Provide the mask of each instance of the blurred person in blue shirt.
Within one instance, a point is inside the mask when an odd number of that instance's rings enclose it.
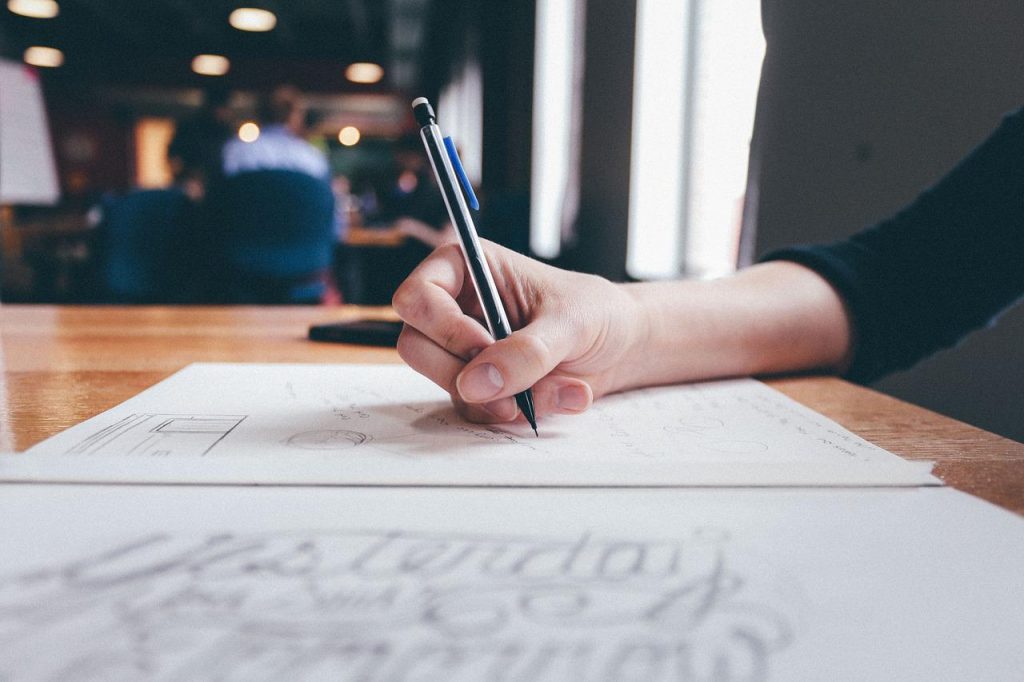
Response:
[[[326,182],[330,181],[329,165],[323,153],[301,137],[305,122],[306,108],[301,92],[293,86],[279,86],[262,103],[260,111],[260,134],[255,140],[248,142],[235,138],[226,144],[223,151],[223,169],[225,177],[231,177],[240,173],[261,170],[288,170],[301,172]]]

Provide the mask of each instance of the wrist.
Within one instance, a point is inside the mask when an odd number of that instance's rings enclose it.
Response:
[[[726,374],[740,362],[740,350],[734,337],[721,328],[721,318],[715,301],[716,293],[712,282],[672,281],[621,285],[632,301],[634,336],[628,355],[630,359],[620,390],[642,386],[677,383]]]
[[[640,328],[646,330],[632,356],[638,358],[634,386],[811,370],[836,371],[849,359],[851,328],[842,300],[826,281],[814,272],[793,263],[770,263],[749,268],[732,276],[710,281],[680,281],[629,285],[643,312]]]

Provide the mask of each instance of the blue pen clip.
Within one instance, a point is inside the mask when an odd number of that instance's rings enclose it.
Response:
[[[459,158],[455,145],[451,137],[444,137],[443,141],[454,170],[459,179],[468,200],[469,206],[475,210],[479,211],[479,203]]]

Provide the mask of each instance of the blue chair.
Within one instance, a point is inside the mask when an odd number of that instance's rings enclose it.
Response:
[[[103,218],[100,226],[99,259],[106,300],[118,303],[189,303],[198,293],[191,288],[198,282],[197,274],[204,255],[202,245],[196,241],[196,208],[184,193],[176,189],[136,190],[126,195],[107,199],[103,202]]]
[[[328,182],[300,172],[283,170],[263,170],[242,173],[222,180],[210,188],[208,196],[208,227],[217,257],[213,282],[218,292],[217,299],[230,303],[317,303],[324,294],[335,242],[334,215],[334,197]]]

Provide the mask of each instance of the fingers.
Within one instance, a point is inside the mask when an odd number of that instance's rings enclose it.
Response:
[[[593,402],[593,387],[583,379],[552,372],[559,364],[577,354],[583,331],[576,315],[567,314],[563,306],[542,303],[544,296],[525,296],[521,313],[525,319],[533,319],[526,326],[505,339],[495,343],[483,326],[468,315],[460,304],[473,291],[466,279],[465,263],[460,248],[454,245],[439,248],[415,269],[394,295],[393,305],[406,324],[398,343],[399,353],[410,366],[448,391],[458,411],[469,420],[489,423],[512,420],[519,415],[512,396],[533,386],[538,414],[573,414],[587,410]],[[538,291],[545,291],[548,278],[537,274],[528,283]]]
[[[455,387],[455,379],[466,363],[440,348],[429,339],[413,328],[405,326],[399,338],[398,345],[399,352],[409,366],[449,392],[457,411],[465,418],[476,423],[499,423],[513,421],[519,414],[514,398],[507,397],[481,404],[468,403],[461,399]],[[580,379],[552,374],[542,379],[533,388],[535,403],[538,415],[563,414],[578,414],[589,408],[594,400],[590,385]]]
[[[512,335],[487,347],[472,359],[456,379],[455,387],[459,396],[464,400],[471,403],[483,402],[515,394],[533,386],[546,376],[572,352],[576,339],[562,315],[543,315]]]
[[[541,416],[551,414],[578,414],[587,410],[593,403],[594,395],[590,385],[581,379],[552,374],[539,381],[533,388],[534,399],[537,413]]]
[[[413,327],[445,351],[459,358],[467,359],[491,343],[492,339],[486,329],[462,310],[457,300],[465,284],[465,267],[462,255],[457,246],[450,245],[439,248],[418,266],[398,289],[393,298],[393,307],[406,324]]]
[[[494,423],[511,421],[518,415],[518,409],[513,398],[504,398],[484,404],[469,405],[460,399],[454,389],[454,379],[465,364],[462,360],[442,349],[417,330],[407,325],[403,327],[398,342],[398,350],[403,359],[413,369],[448,391],[458,412],[468,420],[480,423]]]

